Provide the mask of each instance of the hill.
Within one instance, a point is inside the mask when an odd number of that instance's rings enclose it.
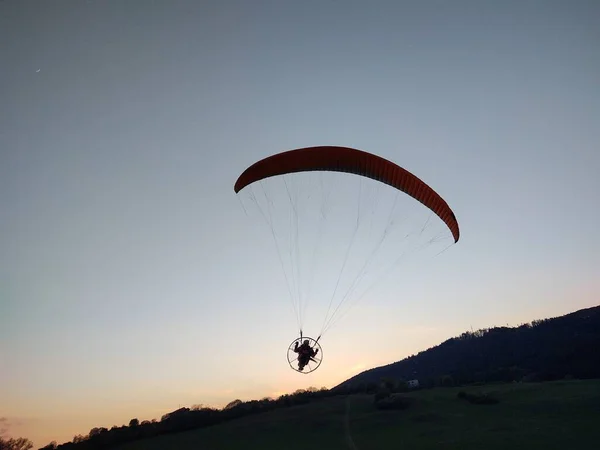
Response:
[[[210,427],[135,441],[118,447],[119,450],[198,449],[226,450],[231,449],[303,449],[307,447],[335,450],[359,449],[378,450],[398,447],[417,450],[434,449],[538,449],[595,448],[599,436],[597,422],[600,400],[600,382],[596,380],[575,380],[544,383],[523,383],[461,388],[439,388],[408,393],[402,396],[411,400],[411,406],[402,410],[380,410],[373,405],[373,396],[361,394],[318,399],[306,404],[244,417]],[[470,394],[485,393],[497,399],[498,404],[486,405],[472,404],[459,399],[461,389]]]
[[[348,403],[339,403],[345,398],[359,409],[351,408],[359,423],[360,410],[365,414],[363,448],[379,448],[373,443],[380,439],[381,449],[404,434],[396,430],[422,430],[410,438],[420,448],[431,448],[439,440],[457,443],[473,442],[473,448],[492,448],[495,442],[492,437],[504,434],[512,449],[517,439],[530,440],[531,429],[521,430],[513,419],[520,414],[545,414],[549,405],[558,412],[533,425],[539,430],[554,430],[556,421],[568,423],[579,408],[588,414],[580,424],[561,425],[564,430],[591,435],[595,430],[588,430],[589,418],[599,414],[600,384],[596,381],[565,381],[564,378],[600,378],[600,358],[596,357],[600,344],[600,305],[555,318],[539,320],[513,328],[499,327],[469,332],[398,362],[366,371],[329,390],[310,388],[276,398],[246,401],[235,400],[222,409],[202,407],[182,408],[164,415],[160,420],[142,421],[133,418],[128,425],[92,429],[86,436],[78,435],[70,442],[59,445],[53,442],[43,449],[96,450],[123,446],[128,449],[148,448],[193,448],[235,448],[250,441],[258,443],[256,448],[282,448],[283,439],[292,439],[284,445],[289,448],[317,444],[324,448],[335,448],[344,435],[342,420],[349,420]],[[490,405],[492,411],[481,405],[467,406],[473,399],[468,392],[480,387],[459,388],[467,392],[456,403],[457,385],[520,381],[547,381],[563,379],[547,386],[571,386],[565,391],[547,391],[544,386],[536,383],[514,383],[482,386],[483,391],[504,392],[501,405]],[[401,380],[419,379],[422,387],[446,386],[450,389],[429,389],[402,394],[417,400],[416,408],[411,403],[408,410],[415,411],[414,423],[398,422],[402,411],[381,411],[381,407],[388,408],[395,394],[409,390]],[[467,436],[469,424],[463,419],[458,425],[455,418],[464,416],[478,423],[479,436]],[[309,439],[306,431],[296,435],[298,427],[311,430]],[[503,405],[514,403],[520,409],[516,411]],[[555,436],[548,443],[567,442]],[[479,411],[491,411],[487,420]],[[450,425],[459,430],[459,434],[449,431]],[[446,407],[450,408],[446,415],[438,410]],[[446,448],[469,448],[452,444]],[[373,404],[374,399],[382,402],[378,407]],[[240,432],[245,427],[255,430],[246,432]],[[358,439],[363,432],[357,430]]]
[[[333,390],[354,389],[366,384],[376,383],[385,378],[408,380],[417,378],[422,386],[453,385],[479,382],[514,381],[546,381],[564,378],[600,378],[600,358],[596,357],[600,345],[600,305],[558,317],[535,321],[516,327],[497,327],[464,333],[441,344],[397,362],[365,371],[336,386]]]

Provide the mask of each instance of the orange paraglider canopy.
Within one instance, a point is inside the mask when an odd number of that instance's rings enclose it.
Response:
[[[318,146],[292,150],[273,155],[257,162],[246,169],[239,177],[234,186],[236,194],[245,187],[257,181],[274,176],[307,171],[329,171],[350,173],[376,180],[391,186],[405,193],[420,202],[436,214],[449,228],[456,243],[460,235],[457,219],[448,204],[429,186],[416,176],[392,162],[373,154],[352,148],[335,146]]]

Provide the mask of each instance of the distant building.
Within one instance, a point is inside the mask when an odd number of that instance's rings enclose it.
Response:
[[[407,384],[409,388],[415,388],[419,387],[419,381],[417,380],[418,379],[408,380]]]

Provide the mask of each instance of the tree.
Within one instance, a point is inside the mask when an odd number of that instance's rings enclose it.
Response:
[[[129,427],[135,427],[139,426],[140,423],[138,419],[136,418],[132,418],[129,423]]]
[[[231,409],[240,405],[243,403],[240,399],[236,399],[227,404],[224,409],[226,410]]]
[[[72,442],[76,444],[82,442],[84,442],[86,439],[86,437],[80,434],[75,436],[74,437]]]
[[[25,438],[19,437],[21,438],[15,438],[5,439],[0,436],[0,450],[29,450],[33,447],[33,443],[29,440]]]
[[[94,427],[96,428],[92,428],[88,434],[88,437],[91,438],[93,437],[101,434],[108,431],[108,429],[104,427]]]

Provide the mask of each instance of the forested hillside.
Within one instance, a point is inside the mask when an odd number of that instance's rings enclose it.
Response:
[[[356,387],[360,384],[378,382],[383,378],[402,379],[418,379],[421,385],[428,386],[500,381],[544,381],[562,378],[600,378],[600,305],[559,317],[535,321],[518,327],[497,327],[464,333],[457,337],[451,338],[439,345],[397,362],[365,371],[339,385],[336,389],[349,386]]]

